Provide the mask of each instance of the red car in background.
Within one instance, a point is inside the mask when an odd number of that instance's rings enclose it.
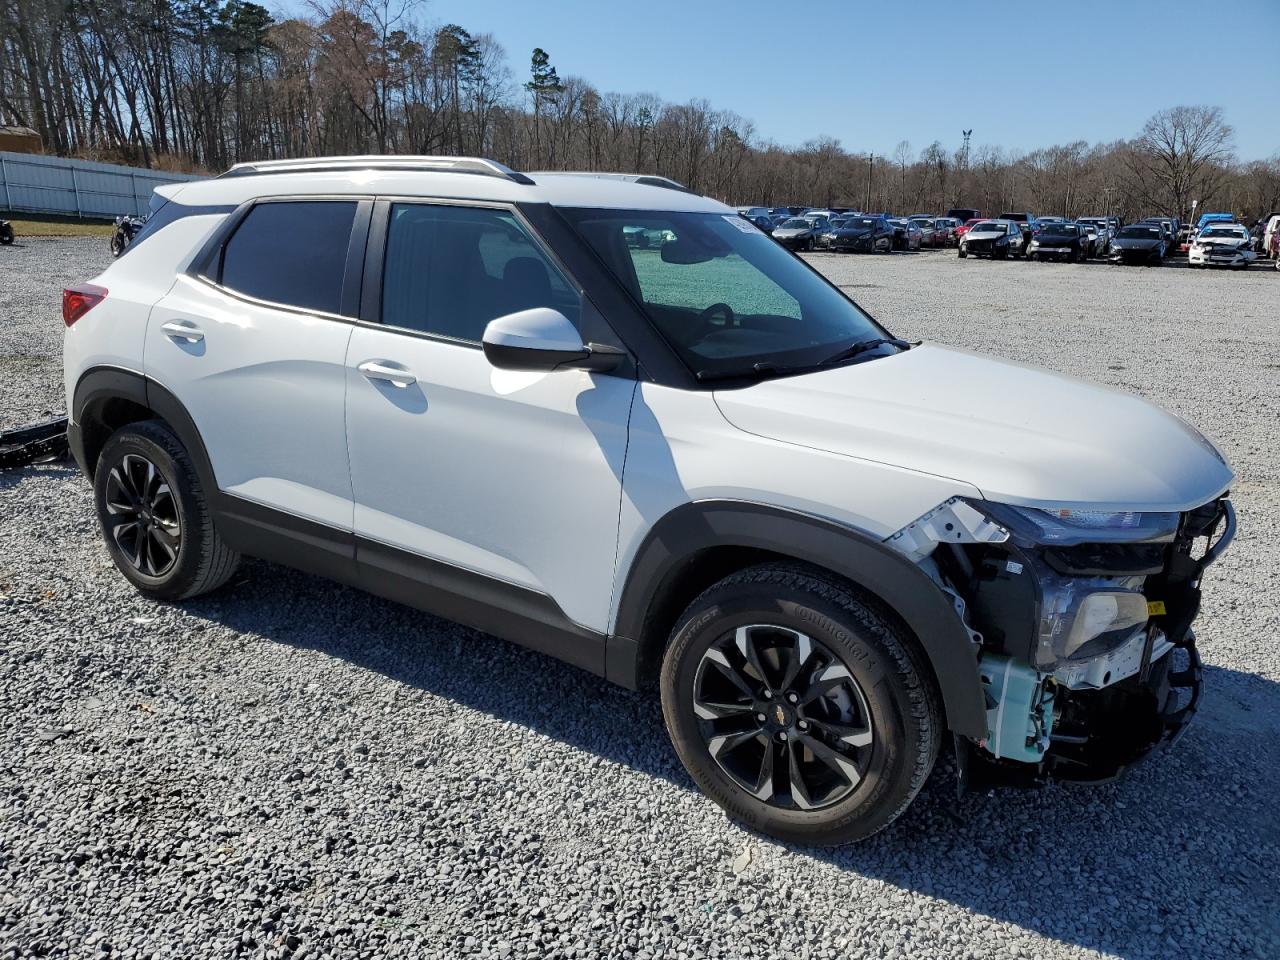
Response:
[[[987,218],[979,217],[974,217],[957,226],[955,233],[956,243],[958,244],[960,240],[964,235],[973,225]]]

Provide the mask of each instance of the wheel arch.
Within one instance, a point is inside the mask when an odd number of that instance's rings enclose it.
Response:
[[[113,367],[101,366],[88,369],[77,382],[73,397],[69,442],[75,459],[87,476],[92,479],[98,456],[110,435],[128,423],[158,418],[172,429],[188,453],[205,490],[218,490],[210,460],[198,430],[183,404],[168,390],[139,372]]]
[[[948,728],[961,735],[979,739],[986,734],[985,703],[971,640],[947,596],[913,563],[871,537],[823,519],[785,509],[739,501],[701,501],[678,506],[654,524],[635,555],[624,582],[606,656],[606,677],[634,689],[654,679],[675,620],[699,592],[728,574],[760,562],[783,560],[805,563],[842,578],[880,602],[900,620],[926,656],[940,695]]]

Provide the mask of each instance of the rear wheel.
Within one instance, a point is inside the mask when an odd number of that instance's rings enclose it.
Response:
[[[94,491],[99,520],[110,556],[120,571],[142,593],[159,600],[180,600],[213,590],[224,583],[235,570],[240,555],[224,544],[214,526],[205,493],[182,443],[164,423],[154,420],[130,424],[115,432],[105,444],[96,464]]]
[[[812,569],[786,564],[756,566],[724,579],[695,600],[677,623],[663,662],[661,688],[664,716],[679,757],[698,785],[734,819],[779,839],[806,844],[836,844],[865,839],[890,823],[909,805],[929,774],[937,754],[941,729],[940,708],[920,654],[892,620],[843,582]]]

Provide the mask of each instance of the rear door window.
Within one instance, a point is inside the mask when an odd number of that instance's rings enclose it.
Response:
[[[271,303],[334,314],[341,314],[342,291],[349,243],[357,206],[355,201],[276,201],[260,203],[252,208],[224,246],[219,282],[235,292]]]

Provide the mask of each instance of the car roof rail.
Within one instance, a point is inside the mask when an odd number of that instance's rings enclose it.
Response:
[[[450,172],[497,177],[524,185],[533,185],[534,181],[529,177],[493,160],[482,158],[449,156],[387,155],[365,155],[253,161],[236,164],[219,176],[218,179],[279,173],[336,172],[367,170]]]
[[[556,175],[576,176],[618,180],[679,191],[687,193],[695,193],[691,189],[680,183],[669,178],[657,175],[624,173],[617,172],[577,171],[533,171],[534,176]]]

